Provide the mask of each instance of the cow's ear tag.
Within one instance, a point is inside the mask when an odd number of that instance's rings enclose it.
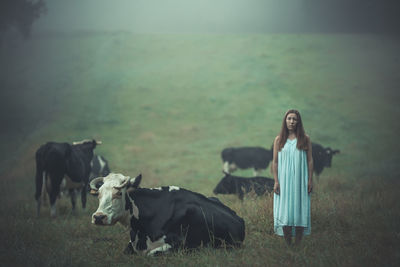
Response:
[[[96,190],[91,189],[90,192],[91,195],[97,196],[98,195],[98,191]]]

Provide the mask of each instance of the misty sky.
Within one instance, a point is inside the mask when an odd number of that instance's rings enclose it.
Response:
[[[160,33],[169,32],[208,32],[212,33],[235,32],[294,32],[333,31],[399,31],[396,24],[399,5],[395,0],[251,0],[67,0],[46,0],[48,13],[42,16],[35,24],[35,31],[68,31],[81,30],[147,32],[156,32]]]

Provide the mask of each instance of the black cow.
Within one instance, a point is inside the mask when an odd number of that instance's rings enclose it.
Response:
[[[99,194],[99,206],[97,210],[92,216],[92,223],[96,225],[112,225],[118,222],[130,228],[130,241],[125,251],[127,253],[140,253],[146,255],[152,255],[180,248],[192,249],[202,246],[222,247],[220,246],[235,247],[240,246],[245,236],[245,229],[244,220],[238,216],[235,212],[223,204],[216,198],[208,198],[200,194],[174,186],[169,186],[149,189],[145,188],[138,188],[141,181],[141,175],[132,179],[121,174],[110,173],[107,177],[94,179],[90,184],[92,194]]]
[[[54,217],[56,214],[55,201],[60,192],[60,185],[65,174],[73,183],[83,183],[84,188],[88,185],[89,179],[89,175],[91,170],[90,163],[93,157],[93,150],[95,149],[96,145],[101,143],[94,140],[84,140],[84,141],[71,144],[67,143],[63,143],[49,142],[41,146],[36,152],[36,189],[35,198],[37,202],[37,214],[40,215],[41,197],[43,182],[44,182],[49,196],[51,207],[50,215]],[[71,188],[70,190],[71,200],[73,211],[75,208],[75,190]],[[86,190],[81,190],[81,195],[82,207],[85,208],[86,204]]]
[[[273,157],[273,151],[261,147],[238,147],[236,148],[225,148],[221,153],[221,157],[224,164],[223,169],[226,173],[230,173],[234,172],[238,168],[243,169],[254,168],[254,176],[258,176],[261,171],[266,169]]]
[[[225,175],[218,184],[213,191],[215,195],[216,194],[234,194],[238,195],[239,199],[243,201],[244,194],[253,191],[258,195],[262,195],[267,192],[272,192],[274,185],[274,179],[266,177],[262,177],[258,176],[249,178],[242,177],[230,175],[229,173],[225,173]]]
[[[338,153],[340,153],[340,150],[333,150],[329,147],[325,148],[321,145],[316,143],[312,143],[312,152],[314,171],[318,179],[320,175],[324,168],[325,167],[331,167],[332,160],[332,156]]]

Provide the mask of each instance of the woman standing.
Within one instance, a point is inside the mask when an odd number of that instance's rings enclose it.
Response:
[[[311,140],[305,133],[300,114],[297,110],[292,109],[287,111],[283,119],[282,126],[279,135],[274,139],[273,160],[273,173],[275,182],[274,187],[274,230],[276,234],[284,237],[288,245],[291,245],[292,236],[295,236],[295,244],[299,244],[303,235],[308,235],[311,231],[310,208],[310,195],[313,186],[312,183],[313,165]]]

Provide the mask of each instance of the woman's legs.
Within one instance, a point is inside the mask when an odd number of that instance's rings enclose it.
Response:
[[[282,229],[283,227],[284,238],[287,244],[290,245],[291,245],[292,238],[292,226],[283,226]],[[296,226],[295,229],[296,229],[295,234],[295,245],[299,245],[302,239],[304,231],[304,227],[298,226]]]
[[[283,227],[284,238],[287,244],[290,245],[291,245],[292,228],[292,227],[293,226],[283,226],[282,229]]]
[[[301,241],[303,236],[304,228],[305,227],[298,226],[300,227],[296,226],[296,230],[295,243],[296,245],[300,244]]]

